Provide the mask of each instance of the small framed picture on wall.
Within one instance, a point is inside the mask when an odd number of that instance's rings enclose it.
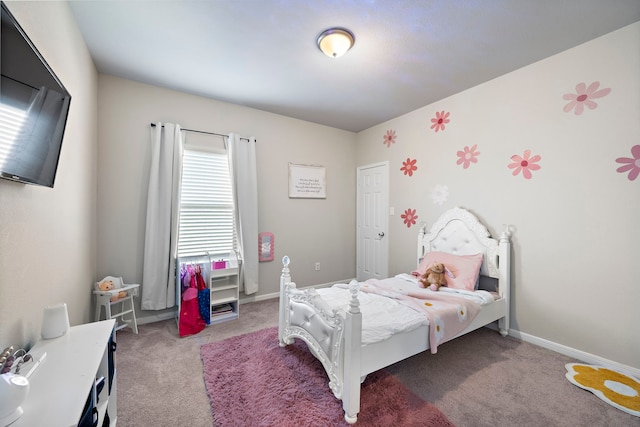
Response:
[[[269,232],[260,232],[259,235],[258,244],[259,258],[259,262],[268,261],[273,261],[274,257],[274,237],[273,233]]]
[[[326,172],[325,167],[321,166],[296,164],[289,163],[289,198],[317,198],[322,199],[326,198]]]

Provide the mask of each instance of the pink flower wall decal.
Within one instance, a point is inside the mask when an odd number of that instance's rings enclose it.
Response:
[[[457,151],[458,159],[456,163],[458,165],[462,164],[464,169],[467,169],[471,163],[477,163],[477,156],[481,153],[478,151],[476,151],[477,147],[477,144],[475,144],[470,148],[467,146],[464,147],[464,151]]]
[[[384,142],[383,140],[383,144],[386,144],[388,148],[389,148],[391,144],[395,143],[396,135],[396,134],[395,130],[387,130],[386,134],[383,136]]]
[[[564,112],[569,112],[574,109],[574,115],[582,115],[585,106],[592,110],[597,108],[597,103],[592,100],[594,99],[604,97],[610,93],[611,89],[609,88],[605,88],[598,90],[600,83],[596,80],[587,87],[585,83],[580,83],[576,85],[576,94],[570,93],[563,95],[563,99],[571,101],[563,107]]]
[[[418,216],[415,209],[406,209],[404,213],[400,217],[404,220],[404,224],[409,228],[413,225],[415,225],[417,220]]]
[[[445,124],[447,124],[450,122],[449,118],[450,112],[446,112],[446,114],[444,110],[440,112],[436,112],[436,117],[431,119],[432,124],[430,129],[434,129],[436,133],[440,130],[445,130]]]
[[[518,175],[521,171],[525,179],[531,179],[532,177],[531,171],[539,170],[542,166],[535,164],[541,160],[541,156],[537,155],[531,157],[531,153],[530,150],[525,150],[523,156],[515,155],[511,156],[512,163],[508,165],[508,169],[514,169],[513,176]]]
[[[404,175],[409,175],[410,177],[412,176],[414,171],[418,169],[416,165],[417,159],[413,159],[407,158],[407,160],[403,162],[403,167],[399,169],[404,172]]]
[[[622,173],[629,172],[628,179],[631,181],[635,180],[640,174],[640,145],[634,145],[631,149],[632,158],[622,157],[616,159],[616,163],[624,164],[617,169],[617,172]]]

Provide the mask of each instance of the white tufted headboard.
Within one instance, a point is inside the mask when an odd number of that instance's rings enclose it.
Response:
[[[418,239],[418,265],[427,252],[436,251],[445,252],[458,255],[468,255],[480,253],[484,253],[480,274],[484,276],[500,279],[499,258],[499,241],[491,237],[486,227],[479,221],[475,215],[464,209],[456,207],[444,213],[433,225],[427,234],[422,227]]]

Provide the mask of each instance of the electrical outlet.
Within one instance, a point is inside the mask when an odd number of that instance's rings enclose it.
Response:
[[[320,262],[316,262],[315,265],[315,270],[318,271],[320,270]]]

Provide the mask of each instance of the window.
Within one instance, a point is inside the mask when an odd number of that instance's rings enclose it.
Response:
[[[181,188],[180,213],[178,248],[178,257],[200,256],[208,252],[212,258],[226,256],[235,246],[234,207],[228,163],[228,157],[226,152],[211,152],[185,148],[183,160],[183,170]]]
[[[6,159],[10,157],[11,153],[15,146],[15,142],[22,131],[22,129],[27,120],[27,111],[7,105],[3,103],[4,104],[0,104],[0,168],[4,170]]]

